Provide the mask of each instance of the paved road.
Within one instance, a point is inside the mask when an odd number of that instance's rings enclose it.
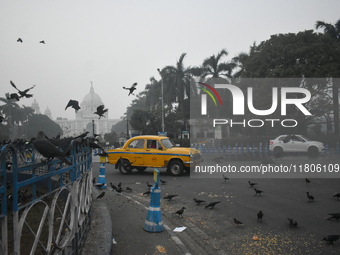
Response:
[[[232,178],[226,181],[222,178],[222,174],[216,178],[192,178],[188,175],[176,178],[167,174],[164,169],[160,169],[162,179],[167,181],[166,185],[161,185],[162,197],[169,193],[179,195],[171,201],[161,200],[162,215],[165,221],[173,227],[186,226],[186,230],[178,235],[192,254],[340,254],[340,240],[334,245],[330,245],[320,240],[325,236],[331,234],[340,234],[340,220],[327,220],[329,213],[340,212],[340,201],[332,197],[335,193],[340,192],[340,179],[334,178],[314,178],[307,184],[304,178],[263,178],[259,179],[239,178]],[[133,191],[125,194],[146,206],[149,206],[149,198],[141,194],[148,189],[145,182],[153,183],[153,169],[148,168],[143,174],[135,171],[130,175],[122,175],[111,165],[106,165],[106,180],[115,184],[122,182],[123,187],[129,186]],[[255,196],[255,192],[248,184],[248,180],[258,183],[257,188],[264,191],[262,195]],[[339,162],[338,157],[323,157],[318,159],[319,163]],[[183,206],[187,207],[182,219],[173,213]],[[303,156],[292,156],[280,159],[295,162],[302,160]],[[206,204],[213,201],[222,201],[213,209],[204,209]],[[298,227],[290,228],[287,218],[292,218],[298,222]],[[257,222],[257,213],[260,209],[264,212],[263,222]],[[199,206],[194,203],[193,197],[207,201]],[[316,199],[310,203],[306,194],[308,190]],[[234,217],[243,222],[243,226],[236,226],[233,221]],[[117,210],[117,203],[108,205],[111,211]],[[117,223],[117,218],[112,218],[113,228]],[[138,215],[143,223],[145,214]],[[252,240],[254,235],[258,237],[257,241]],[[95,170],[94,177],[98,174]],[[121,202],[118,206],[124,206]]]

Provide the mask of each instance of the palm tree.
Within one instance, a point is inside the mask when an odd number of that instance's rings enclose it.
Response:
[[[223,78],[221,77],[227,78],[231,78],[232,76],[232,72],[236,66],[237,65],[233,62],[229,62],[229,63],[225,62],[221,62],[222,57],[228,55],[228,53],[226,50],[222,49],[217,55],[213,55],[207,58],[203,61],[202,68],[202,72],[201,76],[204,77],[210,76],[208,77],[213,78]]]
[[[322,28],[324,29],[324,33],[330,35],[335,41],[339,43],[340,41],[340,18],[335,24],[335,25],[321,21],[317,21],[316,24],[316,29]],[[339,103],[338,84],[334,82],[333,81],[332,92],[333,97],[334,117],[334,135],[337,136],[339,135]],[[334,74],[330,74],[335,77],[339,75],[339,73],[338,73]]]

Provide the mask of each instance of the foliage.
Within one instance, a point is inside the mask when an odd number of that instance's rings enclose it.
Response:
[[[111,145],[112,145],[117,141],[118,137],[116,133],[117,132],[112,131],[109,133],[104,134],[104,138],[105,142],[109,142],[110,144]]]
[[[27,138],[37,137],[36,136],[39,131],[44,131],[47,137],[51,138],[63,133],[63,132],[60,126],[49,118],[48,116],[40,114],[37,114],[30,116],[28,120],[26,130],[27,134]]]

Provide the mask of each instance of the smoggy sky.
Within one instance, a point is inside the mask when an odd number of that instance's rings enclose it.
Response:
[[[83,0],[70,1],[64,0],[53,1],[41,0],[1,0],[0,5],[0,85],[0,97],[5,97],[6,92],[16,92],[9,82],[11,80],[22,90],[36,84],[32,91],[34,98],[20,100],[20,104],[30,106],[34,99],[39,103],[42,114],[48,106],[53,118],[60,117],[75,119],[74,109],[63,110],[70,98],[80,101],[89,92],[92,80],[95,91],[109,110],[109,119],[119,119],[136,96],[128,96],[128,91],[121,89],[138,81],[136,93],[143,91],[151,76],[160,79],[157,69],[170,65],[174,65],[182,53],[188,53],[184,61],[185,66],[196,66],[201,64],[204,59],[226,48],[230,55],[223,60],[227,61],[241,52],[248,52],[251,45],[269,39],[271,35],[281,33],[294,33],[315,28],[316,21],[321,20],[333,24],[340,19],[340,1],[336,0],[317,1],[313,0],[284,1],[252,0],[240,1],[218,0],[207,1],[199,0],[149,0],[145,1]],[[23,43],[16,42],[19,37],[23,39]],[[43,39],[47,44],[38,43]]]

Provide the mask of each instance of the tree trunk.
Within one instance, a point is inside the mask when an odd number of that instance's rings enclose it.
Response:
[[[334,134],[335,136],[339,136],[339,101],[338,88],[338,83],[333,81],[332,91],[333,97],[333,106],[334,130]]]

